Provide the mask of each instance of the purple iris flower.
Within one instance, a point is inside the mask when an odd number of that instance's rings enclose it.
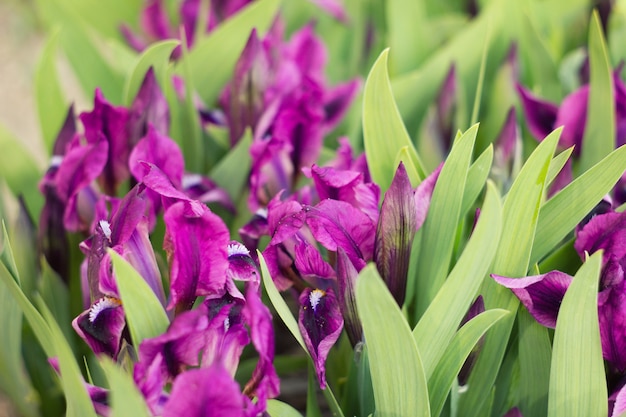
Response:
[[[324,136],[334,128],[345,113],[359,86],[356,80],[330,88],[327,87],[323,71],[326,64],[326,51],[321,41],[314,35],[312,25],[307,26],[294,34],[289,42],[283,42],[283,29],[278,21],[263,41],[253,32],[236,67],[233,81],[222,94],[221,101],[231,132],[231,142],[236,142],[247,127],[252,128],[254,140],[250,150],[252,161],[250,180],[251,193],[248,206],[253,210],[266,206],[279,191],[293,192],[303,168],[308,168],[316,161],[320,153]]]
[[[598,298],[598,308],[603,356],[615,372],[622,374],[626,372],[626,304],[626,282],[624,274],[626,266],[626,212],[611,212],[597,215],[590,220],[576,233],[575,249],[583,259],[586,253],[592,254],[598,250],[604,250]],[[547,327],[555,327],[559,306],[568,287],[572,280],[571,276],[559,271],[552,271],[545,274],[516,279],[498,276],[492,276],[499,283],[511,289],[538,322]]]
[[[589,92],[589,86],[587,83],[564,98],[560,106],[551,102],[536,97],[522,86],[517,86],[529,130],[537,140],[542,140],[557,127],[563,126],[563,130],[560,138],[559,145],[562,149],[574,146],[573,156],[577,158],[580,154],[586,123]],[[619,77],[621,66],[613,72],[614,106],[616,129],[615,147],[623,146],[626,142],[626,86]],[[569,162],[557,178],[551,192],[556,192],[571,181],[571,163]],[[615,196],[620,204],[626,201],[626,173],[616,187]]]

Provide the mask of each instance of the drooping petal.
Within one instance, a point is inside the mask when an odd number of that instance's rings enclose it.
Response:
[[[244,417],[244,399],[237,384],[226,370],[218,364],[210,367],[190,370],[177,377],[173,384],[169,400],[164,407],[162,417],[177,417],[181,416],[194,417]]]
[[[307,288],[301,294],[299,298],[300,308],[298,324],[299,328],[309,352],[313,360],[321,389],[326,388],[325,367],[325,363],[330,350],[339,337],[343,328],[343,319],[341,315],[340,309],[332,289],[325,291],[318,289]]]
[[[552,103],[536,98],[528,91],[518,84],[517,89],[520,96],[523,109],[528,127],[532,135],[538,140],[542,140],[554,130],[558,112],[558,106]]]
[[[171,299],[167,309],[175,307],[185,310],[190,308],[197,296],[207,295],[221,291],[224,287],[228,267],[227,246],[230,240],[228,230],[222,220],[204,205],[186,201],[182,201],[174,204],[165,211],[164,219],[166,227],[166,235],[164,244],[170,263]]]
[[[90,309],[82,313],[72,321],[72,325],[75,330],[83,340],[87,343],[94,353],[99,354],[103,353],[111,357],[116,360],[120,349],[123,331],[125,327],[125,319],[123,309],[119,300],[109,297],[104,297],[93,304]]]
[[[544,326],[552,328],[556,327],[556,322],[560,305],[567,289],[572,280],[571,276],[559,271],[551,271],[546,274],[521,278],[510,278],[494,275],[492,277],[496,282],[512,290],[529,312],[538,322]]]
[[[626,212],[611,212],[597,215],[588,222],[577,235],[574,246],[579,255],[583,258],[585,252],[592,254],[600,249],[604,250],[604,256],[605,262],[610,256],[618,259],[622,259],[626,258]]]
[[[403,305],[406,291],[407,279],[411,250],[416,229],[417,217],[417,212],[411,183],[403,163],[400,164],[383,201],[376,234],[374,258],[377,268],[394,298],[400,307]]]

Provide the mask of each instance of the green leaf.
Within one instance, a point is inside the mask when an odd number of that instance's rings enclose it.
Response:
[[[427,32],[429,28],[424,2],[409,0],[391,0],[385,2],[387,25],[387,43],[390,47],[390,70],[396,74],[403,73],[417,68],[425,57],[428,51],[432,39]]]
[[[626,146],[622,146],[612,152],[601,161],[577,178],[544,204],[541,209],[537,227],[537,234],[534,242],[530,260],[530,264],[536,263],[548,254],[595,206],[613,187],[626,169]]]
[[[411,158],[410,153],[409,146],[403,146],[398,152],[394,161],[394,166],[397,167],[400,165],[400,162],[404,163],[407,174],[409,177],[412,186],[415,187],[420,184],[420,178],[419,173]]]
[[[52,314],[41,297],[37,294],[35,298],[43,317],[47,323],[51,338],[43,343],[51,343],[58,359],[60,371],[60,378],[67,404],[66,417],[96,417],[96,415],[93,404],[85,388],[84,381],[78,364],[66,339]]]
[[[38,215],[43,205],[43,198],[38,189],[38,184],[42,175],[42,170],[38,165],[35,160],[23,146],[21,141],[0,124],[0,177],[4,180],[15,195],[23,195],[31,215]]]
[[[478,78],[470,122],[470,125],[473,125],[477,123],[481,104],[481,99],[483,91],[483,87],[485,75],[486,65],[488,52],[488,48],[490,43],[491,31],[491,27],[489,24],[483,45],[483,49],[478,76]]]
[[[549,170],[546,182],[546,185],[550,185],[556,177],[566,164],[574,149],[573,146],[556,155],[552,161]]]
[[[187,57],[179,64],[178,68],[184,65],[189,65],[191,74],[191,80],[206,105],[212,106],[219,93],[226,83],[232,76],[235,65],[248,39],[253,28],[257,29],[258,35],[262,36],[270,26],[278,9],[281,0],[260,0],[253,3],[223,23],[206,37],[197,41]]]
[[[227,155],[220,159],[219,163],[211,170],[210,176],[219,186],[225,190],[234,201],[240,196],[248,178],[249,171],[251,164],[251,159],[249,149],[252,143],[252,133],[248,128],[243,136],[236,145]]]
[[[508,311],[499,309],[492,309],[484,312],[473,318],[458,331],[447,346],[431,377],[428,382],[431,409],[433,416],[439,416],[443,408],[447,396],[452,386],[466,359],[480,339],[494,324],[509,313]]]
[[[139,90],[147,72],[151,66],[154,68],[156,78],[161,86],[170,81],[167,78],[167,68],[169,65],[169,59],[173,50],[181,43],[177,40],[166,40],[153,44],[144,51],[137,59],[132,70],[126,78],[123,97],[125,105],[130,106]]]
[[[267,401],[267,406],[266,410],[270,417],[302,417],[302,415],[294,408],[288,404],[278,400],[271,399]]]
[[[111,417],[149,417],[152,415],[149,411],[143,396],[139,391],[136,386],[131,375],[127,373],[107,357],[100,357],[100,364],[106,373],[110,388]]]
[[[37,102],[37,109],[39,117],[39,121],[45,146],[46,155],[51,153],[57,134],[63,123],[67,110],[67,103],[59,83],[59,79],[56,66],[57,54],[57,47],[59,35],[59,30],[55,30],[49,37],[40,58],[36,69],[35,78],[35,87]]]
[[[488,190],[478,222],[463,253],[450,274],[413,331],[413,335],[417,344],[422,360],[426,377],[430,378],[445,350],[474,299],[479,288],[490,267],[500,241],[501,223],[501,208],[498,193],[493,184],[489,183]]]
[[[298,324],[285,301],[284,301],[275,285],[269,272],[263,256],[257,249],[257,253],[261,269],[262,280],[268,296],[274,308],[286,326],[303,349],[308,355],[308,351],[299,329]]]
[[[320,385],[317,381],[315,369],[311,361],[308,361],[307,374],[307,387],[306,410],[306,417],[322,417],[322,416],[319,404],[317,400],[317,387]]]
[[[451,151],[442,168],[435,186],[427,216],[422,229],[422,241],[428,243],[422,245],[418,260],[428,260],[428,262],[419,262],[417,266],[416,319],[424,312],[439,290],[448,273],[460,216],[467,174],[478,128],[478,125],[474,125],[455,141]]]
[[[548,417],[604,416],[608,414],[607,393],[598,318],[598,283],[603,253],[597,252],[588,259],[575,276],[564,297],[560,307],[555,331],[550,378],[548,412]]]
[[[463,196],[463,199],[460,212],[462,216],[468,212],[480,194],[490,173],[493,159],[493,146],[491,145],[486,148],[471,166],[469,167]]]
[[[361,272],[357,281],[356,290],[357,309],[361,320],[368,351],[377,416],[383,417],[400,416],[430,416],[426,379],[417,347],[405,318],[377,272],[375,265],[369,264]]]
[[[164,333],[168,329],[169,321],[164,309],[157,297],[143,278],[131,265],[116,252],[110,249],[108,252],[111,258],[118,288],[133,343],[137,350],[144,339],[155,337]]]
[[[365,83],[363,97],[363,129],[365,153],[372,178],[381,188],[381,192],[385,192],[390,184],[397,167],[393,165],[399,151],[404,147],[408,147],[409,154],[422,179],[424,175],[423,168],[416,151],[407,132],[394,100],[387,72],[388,48],[381,53],[381,54],[372,68]]]
[[[603,36],[602,27],[598,13],[594,11],[590,24],[589,35],[589,46],[590,82],[586,124],[582,143],[579,168],[581,172],[587,170],[611,152],[615,147],[615,112],[606,109],[613,109],[615,105],[614,99],[613,82],[606,44]]]
[[[525,276],[528,269],[530,255],[538,223],[539,212],[549,168],[562,129],[557,129],[540,143],[523,166],[506,197],[503,208],[502,234],[492,269],[493,273],[506,276]],[[499,322],[486,337],[484,348],[470,376],[469,389],[460,399],[460,409],[465,411],[467,417],[477,417],[486,399],[485,393],[493,387],[505,352],[515,316],[512,314]],[[499,285],[491,279],[485,279],[481,291],[487,309],[503,308],[513,313],[517,311],[519,301],[509,290]]]

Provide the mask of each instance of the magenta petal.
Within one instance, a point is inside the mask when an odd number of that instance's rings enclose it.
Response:
[[[185,193],[189,198],[200,201],[206,204],[216,203],[233,213],[235,213],[236,209],[233,202],[228,193],[209,178],[198,174],[185,174],[183,177],[182,186]]]
[[[566,97],[561,104],[554,124],[554,128],[562,126],[564,127],[559,141],[559,145],[564,148],[575,146],[574,150],[575,156],[580,154],[583,137],[586,123],[587,107],[589,92],[589,86],[584,86]]]
[[[122,333],[125,327],[125,319],[124,312],[119,300],[109,297],[104,297],[92,305],[90,309],[82,313],[72,321],[72,325],[75,330],[96,354],[103,353],[111,357],[115,360],[119,352],[122,338]]]
[[[346,83],[338,85],[327,91],[324,98],[325,124],[325,128],[329,130],[333,129],[341,120],[349,108],[361,85],[360,80],[354,80]]]
[[[523,417],[523,416],[520,410],[516,407],[514,407],[506,413],[503,417]]]
[[[520,96],[522,105],[530,133],[538,140],[542,140],[554,130],[558,112],[558,106],[552,103],[536,98],[528,91],[518,84],[517,89]]]
[[[165,213],[164,218],[166,229],[166,235],[164,245],[168,253],[170,264],[171,298],[168,309],[178,306],[183,309],[189,309],[197,296],[207,295],[219,292],[224,288],[228,266],[227,251],[227,246],[230,240],[228,230],[221,219],[205,206],[191,202],[184,201],[173,204]]]
[[[600,292],[598,299],[598,308],[601,340],[603,353],[603,357],[615,367],[620,372],[626,371],[626,340],[624,336],[626,333],[626,281],[624,281],[624,272],[619,267],[621,274],[621,281],[617,284],[610,287]]]
[[[177,187],[181,187],[184,170],[184,161],[182,153],[177,143],[157,130],[154,126],[149,125],[147,133],[137,144],[130,155],[129,160],[130,169],[133,175],[138,181],[142,181],[146,173],[146,169],[140,162],[147,162],[159,168],[170,180]]]
[[[269,245],[274,245],[279,244],[299,231],[304,225],[306,215],[301,204],[296,201],[280,201],[280,195],[271,201],[268,207],[267,222],[270,235],[272,239]]]
[[[307,288],[301,294],[299,298],[300,308],[298,324],[308,350],[313,360],[321,389],[326,388],[325,369],[325,363],[329,352],[339,337],[343,328],[343,320],[338,303],[331,288],[327,291],[316,289]]]
[[[259,284],[260,280],[258,269],[256,264],[250,255],[250,251],[245,246],[240,243],[235,241],[231,241],[228,246],[228,259],[229,265],[227,274],[229,280],[248,281]]]
[[[150,0],[147,6],[143,10],[141,16],[141,24],[142,28],[151,38],[159,40],[170,38],[169,21],[165,7],[162,0]]]
[[[416,207],[417,216],[416,221],[416,229],[421,228],[426,218],[430,204],[432,194],[443,165],[442,162],[430,175],[419,184],[415,191],[414,196]]]
[[[359,260],[372,260],[376,226],[368,216],[348,203],[332,200],[325,200],[316,206],[306,208],[307,214],[307,222],[315,239],[328,250],[336,251],[338,246],[342,247],[354,265],[359,264]]]
[[[316,248],[309,244],[303,241],[296,245],[295,258],[295,266],[302,276],[304,278],[334,278],[336,274],[334,270],[322,257],[322,256]]]
[[[538,322],[544,326],[552,328],[556,327],[556,322],[560,305],[567,289],[572,280],[572,277],[560,271],[552,271],[546,274],[521,278],[509,278],[495,275],[491,275],[494,280],[500,284],[510,289],[520,300],[530,313]]]
[[[618,391],[616,397],[615,395],[615,400],[611,417],[620,417],[626,410],[626,384]]]
[[[345,23],[349,20],[348,19],[347,14],[344,8],[343,1],[341,0],[310,0],[311,2],[316,4],[325,11],[333,17],[338,20]]]
[[[168,103],[158,84],[152,66],[146,74],[138,92],[134,99],[130,109],[129,133],[131,145],[135,145],[137,141],[145,135],[148,130],[148,126],[152,125],[159,133],[166,135],[169,131],[169,125],[170,119]]]
[[[617,259],[622,259],[626,258],[626,212],[611,212],[597,215],[588,222],[577,235],[574,247],[582,258],[585,252],[591,254],[601,249],[604,250],[604,260],[606,261],[609,257],[613,257]]]
[[[102,138],[94,143],[89,143],[81,145],[76,141],[73,147],[69,149],[63,158],[55,177],[55,181],[59,197],[65,201],[93,182],[101,173],[107,161],[108,145],[107,141]]]
[[[237,384],[226,370],[218,365],[210,367],[190,370],[182,374],[174,381],[169,399],[163,410],[162,417],[177,417],[181,416],[192,417],[244,417],[244,399]]]

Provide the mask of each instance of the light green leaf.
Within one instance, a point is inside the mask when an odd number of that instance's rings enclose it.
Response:
[[[23,146],[21,141],[0,124],[0,177],[4,180],[15,195],[23,195],[31,215],[38,215],[43,205],[43,198],[38,189],[38,184],[42,175],[42,170],[34,159]]]
[[[266,410],[270,417],[302,417],[302,415],[294,408],[288,404],[278,400],[271,399],[267,401],[267,406]]]
[[[474,299],[479,288],[490,267],[500,241],[501,223],[502,214],[498,193],[493,184],[489,183],[488,190],[478,222],[463,253],[450,274],[413,331],[413,335],[417,344],[423,363],[426,378],[430,378],[446,348],[454,336],[462,320]]]
[[[493,146],[491,145],[486,148],[471,166],[469,167],[463,196],[463,199],[460,212],[462,216],[468,212],[480,194],[490,173],[493,159]]]
[[[38,63],[35,75],[35,88],[37,100],[37,108],[46,154],[50,153],[53,147],[57,134],[63,123],[67,110],[67,103],[59,83],[58,71],[56,67],[57,55],[57,49],[59,30],[57,29],[49,37],[47,41]]]
[[[220,161],[210,172],[210,177],[222,188],[228,193],[231,199],[235,200],[240,196],[248,178],[249,171],[251,164],[251,159],[249,149],[252,143],[252,133],[248,128],[243,136],[232,150],[225,156]]]
[[[428,260],[428,262],[419,262],[417,266],[416,319],[424,312],[439,290],[448,273],[461,210],[467,174],[478,128],[478,125],[474,125],[455,141],[451,151],[442,168],[433,192],[428,214],[422,228],[422,241],[428,243],[421,246],[419,260]]]
[[[223,23],[219,27],[206,37],[197,41],[193,49],[178,67],[179,71],[183,65],[189,65],[191,73],[191,81],[197,88],[198,93],[207,105],[213,105],[219,93],[226,83],[232,76],[235,65],[254,27],[257,31],[259,36],[263,35],[270,26],[278,9],[281,0],[260,0],[253,3]]]
[[[557,129],[545,138],[533,152],[520,171],[505,199],[503,210],[503,222],[501,238],[492,269],[493,273],[506,276],[525,276],[528,269],[530,255],[537,228],[540,207],[550,164],[559,139],[561,130]],[[493,329],[486,337],[484,348],[470,376],[469,389],[461,398],[459,407],[466,412],[467,417],[481,417],[480,411],[486,399],[485,393],[493,387],[505,352],[515,316],[511,314],[495,325]],[[513,313],[517,311],[519,301],[509,290],[499,285],[491,279],[485,279],[481,291],[487,309],[503,308]]]
[[[143,396],[139,391],[136,386],[131,375],[127,373],[107,357],[100,357],[100,364],[106,373],[110,388],[111,417],[148,417],[152,415],[149,411]]]
[[[581,173],[590,168],[611,152],[615,147],[615,112],[606,110],[614,108],[614,102],[613,79],[607,51],[606,43],[603,36],[602,27],[598,13],[594,11],[590,24],[589,35],[589,44],[590,84],[587,108],[587,117],[581,150],[579,169]]]
[[[537,227],[537,234],[533,246],[530,264],[536,263],[549,253],[595,206],[613,187],[626,169],[626,146],[622,146],[612,152],[600,162],[577,178],[544,204],[541,209]]]
[[[487,32],[483,44],[483,49],[479,71],[478,78],[472,111],[470,122],[470,126],[478,123],[478,117],[480,109],[483,90],[488,51],[488,48],[490,44],[491,30],[491,26],[488,22]]]
[[[551,162],[546,182],[546,185],[549,186],[553,182],[556,177],[566,164],[574,149],[573,146],[556,155]]]
[[[439,416],[443,408],[447,396],[452,386],[466,359],[480,339],[494,324],[509,313],[508,311],[499,309],[493,309],[482,313],[472,319],[459,330],[447,346],[431,377],[428,382],[431,410],[433,416]]]
[[[400,162],[404,163],[407,174],[409,177],[412,186],[415,187],[420,184],[420,177],[417,168],[414,164],[412,159],[411,159],[409,146],[403,146],[398,152],[394,161],[394,166],[397,167],[400,165]]]
[[[41,297],[37,294],[35,298],[43,317],[47,323],[51,339],[39,342],[52,345],[59,363],[60,373],[60,378],[66,400],[67,407],[66,412],[66,417],[96,417],[96,415],[93,404],[85,388],[84,381],[78,364],[66,339],[52,314]]]
[[[390,47],[390,69],[392,73],[397,74],[403,73],[417,68],[425,57],[432,42],[432,38],[428,32],[430,22],[426,15],[425,4],[419,1],[409,0],[391,0],[385,2],[387,25],[387,43]]]
[[[565,295],[560,307],[555,331],[549,389],[548,417],[571,417],[604,416],[608,414],[607,392],[598,318],[598,283],[602,259],[602,252],[596,252],[585,263],[576,274]]]
[[[267,266],[263,256],[257,249],[257,253],[261,269],[262,280],[268,296],[274,308],[287,327],[303,349],[308,355],[308,351],[305,344],[299,329],[298,324],[285,301],[283,299],[277,289],[267,268]]]
[[[424,175],[422,165],[401,118],[392,94],[387,71],[387,59],[389,50],[385,49],[381,54],[372,68],[365,83],[363,97],[363,130],[365,151],[369,169],[373,179],[381,188],[381,192],[385,192],[390,184],[397,167],[393,165],[399,151],[404,147],[408,147],[409,154],[422,179]]]
[[[151,66],[154,68],[156,78],[160,85],[164,85],[168,81],[167,76],[167,68],[169,65],[169,59],[173,50],[181,43],[177,40],[167,40],[152,44],[137,58],[132,70],[126,78],[123,97],[125,105],[130,106],[139,90],[147,72]]]
[[[405,318],[377,272],[374,264],[368,264],[359,275],[356,287],[356,301],[363,328],[364,336],[367,345],[376,409],[376,415],[381,417],[404,416],[426,417],[430,416],[426,379],[417,347]]]
[[[137,271],[124,259],[117,253],[110,249],[108,252],[111,258],[116,279],[118,289],[126,317],[127,322],[134,345],[137,349],[143,340],[148,338],[152,338],[162,334],[168,329],[169,321],[164,309],[157,297],[149,286]]]
[[[552,351],[551,343],[547,328],[539,324],[524,308],[520,307],[517,317],[518,321],[519,347],[520,376],[519,399],[519,407],[524,415],[540,417],[546,416],[548,400],[547,396],[550,372],[550,362]]]

